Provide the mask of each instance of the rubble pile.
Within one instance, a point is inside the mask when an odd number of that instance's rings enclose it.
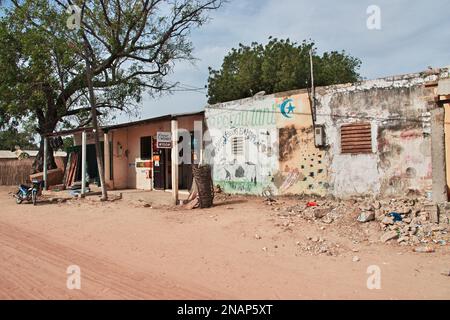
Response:
[[[273,199],[267,200],[266,198],[265,203],[268,205],[272,206],[272,210],[277,211],[277,216],[288,219],[296,217],[311,221],[319,221],[325,224],[330,224],[339,219],[345,216],[348,211],[349,205],[345,201],[335,200],[326,200],[318,202],[312,201],[301,203],[289,206],[284,206],[284,203]]]
[[[445,214],[445,210],[441,210],[435,205],[425,199],[395,199],[384,201],[375,202],[375,206],[369,209],[373,213],[375,217],[374,221],[379,223],[380,229],[383,232],[379,240],[384,243],[394,240],[401,245],[416,245],[429,243],[433,243],[441,245],[446,245],[449,240],[448,230],[449,224],[448,216]]]
[[[340,245],[327,240],[320,237],[307,237],[306,242],[302,242],[298,241],[297,245],[300,249],[308,254],[313,255],[317,255],[322,254],[330,256],[338,256],[341,248]]]
[[[283,201],[267,198],[265,204],[272,207],[272,209],[281,220],[276,224],[286,229],[292,228],[299,219],[306,220],[311,223],[330,224],[338,222],[347,228],[352,227],[355,233],[364,226],[371,226],[378,238],[380,243],[391,243],[395,242],[403,246],[409,245],[414,246],[431,244],[440,245],[449,244],[450,238],[449,217],[445,208],[435,205],[425,198],[390,199],[382,200],[375,200],[364,198],[357,198],[349,200],[317,199],[310,201],[310,199],[302,199],[293,205],[286,205]],[[309,246],[305,244],[305,248],[309,247],[309,251],[326,251],[320,246]],[[423,252],[430,252],[424,248]]]

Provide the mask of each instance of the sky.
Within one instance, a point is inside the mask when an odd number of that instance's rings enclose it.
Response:
[[[185,62],[177,63],[169,79],[170,82],[179,82],[183,85],[198,88],[207,84],[209,66],[218,70],[225,55],[240,43],[247,44],[254,42],[266,43],[269,37],[286,38],[299,42],[305,39],[312,39],[316,44],[319,53],[332,50],[342,50],[362,60],[361,77],[368,79],[421,71],[425,70],[428,66],[443,67],[450,65],[450,1],[446,0],[307,0],[230,0],[223,7],[210,13],[210,21],[200,28],[192,31],[191,37],[194,47],[193,57],[197,58],[194,64]],[[139,117],[119,116],[115,122],[124,122],[172,113],[182,113],[202,110],[207,103],[206,90],[191,92],[175,92],[157,99],[144,97]],[[371,5],[379,6],[381,15],[381,30],[369,30],[366,23],[369,16],[366,9]]]
[[[211,20],[205,25],[191,33],[194,50],[193,54],[197,59],[195,63],[178,63],[170,77],[171,81],[198,88],[207,84],[209,66],[215,69],[220,69],[223,58],[231,48],[237,47],[239,43],[248,44],[254,41],[266,43],[269,37],[286,38],[299,42],[305,39],[315,40],[319,53],[332,50],[342,50],[362,60],[361,74],[363,78],[370,79],[426,70],[428,66],[443,67],[450,65],[450,0],[431,0],[427,1],[413,0],[313,0],[231,0],[220,9],[210,14]],[[206,89],[202,92],[178,92],[156,99],[144,98],[140,118],[146,118],[171,113],[180,113],[202,110],[207,103]],[[370,5],[376,5],[380,8],[381,20],[381,30],[368,30],[367,25],[368,14],[367,10]],[[137,119],[121,116],[117,122],[121,122]]]

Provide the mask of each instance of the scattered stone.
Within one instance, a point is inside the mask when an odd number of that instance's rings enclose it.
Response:
[[[373,206],[372,205],[367,203],[364,203],[360,205],[359,208],[362,211],[369,211],[373,209]]]
[[[420,246],[422,247],[417,247],[412,251],[419,253],[431,253],[435,252],[434,248],[426,246]]]
[[[357,256],[354,256],[352,260],[354,262],[359,262],[360,260],[361,259]]]
[[[375,212],[373,211],[364,211],[358,216],[357,221],[363,223],[371,221],[375,219]]]
[[[403,222],[407,224],[411,223],[412,219],[408,218],[404,218],[403,221]]]
[[[431,231],[436,232],[440,231],[444,231],[446,228],[443,226],[435,225],[431,227]]]
[[[333,220],[331,217],[328,216],[323,219],[322,220],[323,223],[330,224],[334,221]],[[324,228],[325,227],[320,228],[322,229],[323,231],[324,229],[321,228]]]
[[[255,239],[259,240],[262,239],[260,235],[256,234],[255,235]]]
[[[329,208],[322,208],[320,209],[315,209],[314,212],[314,216],[316,219],[320,219],[324,217],[329,212]]]
[[[380,201],[374,201],[372,205],[372,208],[376,210],[381,209],[382,205]]]
[[[262,250],[266,252],[267,252],[267,247],[263,247]]]
[[[388,216],[386,216],[386,218],[385,216],[381,222],[382,224],[387,225],[393,225],[394,223],[394,217]]]
[[[275,199],[268,197],[264,200],[266,203],[270,203],[277,202]]]
[[[450,207],[439,210],[439,224],[434,223],[431,218],[437,207],[420,194],[411,194],[409,198],[383,199],[375,200],[362,197],[358,197],[348,200],[341,200],[320,198],[320,205],[317,197],[304,198],[300,197],[301,202],[291,205],[286,205],[277,198],[277,202],[269,200],[265,201],[274,205],[270,209],[277,212],[273,214],[280,217],[274,221],[279,226],[287,228],[291,231],[298,225],[304,224],[316,225],[317,230],[326,230],[326,224],[335,224],[340,232],[349,236],[355,245],[361,242],[375,243],[380,241],[384,243],[396,239],[395,243],[401,246],[424,246],[428,243],[438,246],[448,245],[450,241],[450,229],[446,223],[450,223]],[[317,254],[321,252],[320,247],[325,245],[329,247],[327,254],[336,248],[327,242],[321,242],[318,234],[317,237],[307,237],[308,241],[297,244],[304,252],[306,245],[310,247],[309,254]],[[357,213],[356,221],[367,224],[361,227],[353,225],[347,218],[349,213]],[[317,205],[307,206],[308,201]],[[375,219],[378,223],[366,223]],[[332,252],[333,256],[338,252]]]
[[[318,252],[321,253],[327,253],[328,251],[328,247],[326,246],[322,246],[320,247]]]
[[[393,239],[395,239],[399,237],[397,231],[388,231],[381,236],[380,241],[384,243],[385,243]]]
[[[440,273],[445,276],[450,276],[450,269],[446,270],[445,270]]]

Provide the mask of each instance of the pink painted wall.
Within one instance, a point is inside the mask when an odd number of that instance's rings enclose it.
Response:
[[[111,130],[113,149],[113,175],[114,187],[115,189],[136,188],[136,183],[135,160],[140,157],[140,137],[151,136],[155,138],[158,131],[163,131],[167,132],[171,131],[171,120],[164,120],[162,121],[157,121],[147,124],[128,127]],[[193,116],[187,116],[178,118],[178,128],[193,131],[194,127],[194,121],[203,121],[203,115],[195,115]],[[118,143],[122,144],[122,154],[119,153]]]

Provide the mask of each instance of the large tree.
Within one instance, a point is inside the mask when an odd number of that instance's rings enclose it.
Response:
[[[5,129],[0,130],[0,150],[15,150],[15,147],[18,146],[23,150],[35,150],[36,146],[33,135],[26,131],[19,132],[17,128],[12,127]]]
[[[11,0],[12,5],[5,8],[0,16],[0,89],[0,116],[4,122],[21,120],[34,123],[37,134],[44,135],[62,126],[89,125],[93,121],[89,106],[88,79],[86,75],[86,58],[91,69],[96,108],[108,108],[104,115],[111,115],[111,110],[129,111],[139,103],[143,94],[158,95],[173,88],[175,84],[167,82],[166,77],[172,70],[175,62],[182,59],[191,59],[192,46],[189,37],[190,31],[207,21],[207,11],[216,9],[222,4],[221,0],[83,0],[76,1],[63,0]],[[74,4],[83,9],[83,16],[79,30],[69,30],[67,21],[75,12],[66,12],[69,6]],[[42,139],[35,169],[42,170],[43,143]],[[55,167],[51,148],[49,148],[49,168]]]
[[[263,90],[268,94],[290,90],[307,88],[310,84],[310,50],[313,50],[314,76],[316,85],[320,86],[357,81],[360,77],[358,71],[361,64],[360,60],[349,55],[343,51],[324,52],[321,56],[316,53],[315,44],[307,40],[299,44],[295,42],[270,38],[266,45],[253,43],[249,46],[240,43],[238,49],[234,48],[225,56],[220,70],[209,69],[208,90],[208,102],[212,104],[249,97]]]

